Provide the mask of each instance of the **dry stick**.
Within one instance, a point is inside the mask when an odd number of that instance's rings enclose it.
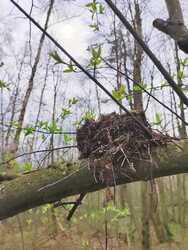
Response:
[[[75,58],[70,55],[54,38],[37,23],[21,6],[13,0],[9,0],[30,20],[30,21],[50,39],[69,59],[83,72],[87,75],[89,79],[90,79],[97,84],[97,86],[105,92],[119,107],[133,118],[139,125],[148,135],[151,139],[152,138],[152,134],[150,130],[127,109],[107,90],[104,86],[87,71],[79,62],[77,62]],[[187,104],[188,106],[188,102],[187,100]]]
[[[83,200],[86,195],[86,193],[81,193],[79,197],[76,201],[74,205],[70,211],[67,217],[67,220],[70,221],[78,206],[81,205],[82,200]]]
[[[165,69],[161,63],[149,48],[146,44],[139,36],[132,26],[131,25],[126,19],[122,13],[111,0],[105,0],[105,1],[110,7],[127,29],[132,35],[152,61],[173,89],[185,105],[188,107],[188,99],[186,96],[169,74],[166,69]]]

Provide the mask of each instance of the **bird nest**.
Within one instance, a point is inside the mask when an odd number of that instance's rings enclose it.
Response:
[[[101,115],[97,121],[93,120],[87,120],[83,126],[77,130],[77,143],[80,154],[80,159],[89,158],[89,166],[95,177],[96,181],[100,181],[104,182],[108,185],[114,183],[118,175],[125,175],[128,179],[138,173],[136,162],[139,160],[151,160],[152,147],[164,145],[170,140],[170,137],[153,131],[150,126],[146,118],[144,113],[137,113],[133,113],[134,117],[128,114],[121,114],[113,113],[105,115]],[[147,129],[150,135],[148,135],[148,132],[142,128],[135,118],[141,122]]]

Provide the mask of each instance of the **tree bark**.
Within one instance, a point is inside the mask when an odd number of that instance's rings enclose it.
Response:
[[[92,192],[105,188],[107,184],[97,181],[95,177],[88,167],[88,160],[75,163],[58,163],[48,168],[35,171],[17,178],[13,180],[1,183],[0,188],[0,220],[4,219],[35,207],[45,204],[54,202],[72,195],[76,195],[81,193]],[[188,172],[188,140],[182,140],[178,142],[178,146],[173,143],[169,143],[168,145],[163,147],[159,146],[154,149],[152,153],[153,165],[148,161],[138,160],[135,164],[136,173],[132,174],[131,178],[117,173],[116,181],[116,185],[139,181],[146,181],[151,179],[151,166],[152,168],[152,177],[154,178],[173,175]],[[68,175],[65,169],[71,169],[78,169],[78,170]]]
[[[155,27],[159,30],[168,35],[176,41],[180,49],[186,53],[188,53],[188,30],[185,24],[181,7],[179,0],[165,0],[168,11],[169,17],[169,19],[165,20],[159,18],[154,20],[153,25]]]

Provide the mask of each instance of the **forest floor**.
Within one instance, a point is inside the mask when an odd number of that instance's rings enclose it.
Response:
[[[50,217],[48,213],[43,216],[44,221],[39,224],[37,217],[32,216],[33,220],[28,219],[28,215],[23,214],[5,221],[0,224],[0,250],[66,250],[105,250],[106,239],[105,232],[103,229],[104,224],[93,224],[88,221],[79,221],[68,224],[61,217],[61,222],[57,220],[57,228],[55,229]],[[141,240],[130,241],[125,233],[115,232],[117,233],[111,232],[111,224],[108,224],[109,230],[107,238],[108,250],[141,250]],[[155,238],[155,237],[152,231],[152,246],[151,250],[187,250],[188,242],[188,231],[176,227],[176,239],[169,243],[159,244]]]

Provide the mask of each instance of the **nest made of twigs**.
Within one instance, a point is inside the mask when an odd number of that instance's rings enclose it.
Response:
[[[101,115],[97,121],[93,120],[87,120],[83,126],[77,130],[77,143],[80,154],[80,158],[89,158],[90,168],[93,172],[97,180],[104,181],[108,184],[115,180],[117,174],[123,174],[131,178],[131,175],[136,173],[137,171],[135,163],[136,160],[149,159],[151,158],[151,147],[158,145],[164,145],[171,138],[160,133],[153,132],[146,118],[144,113],[135,113],[132,114],[151,132],[152,138],[149,138],[146,132],[130,114],[121,114],[113,113],[105,115]]]

